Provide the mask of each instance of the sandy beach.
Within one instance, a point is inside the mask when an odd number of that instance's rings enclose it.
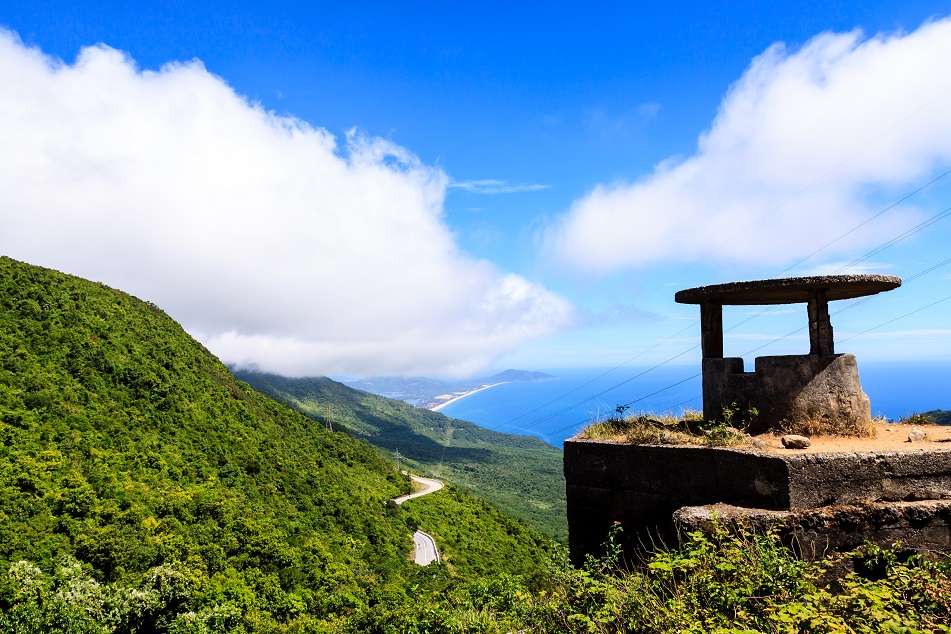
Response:
[[[448,405],[476,393],[509,382],[506,381],[483,386],[477,389],[472,390],[459,395],[452,398],[431,408],[431,411],[438,411]]]

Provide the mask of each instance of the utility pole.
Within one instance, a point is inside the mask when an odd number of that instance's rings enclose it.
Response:
[[[327,406],[327,420],[328,428],[330,432],[333,432],[332,423],[332,411],[331,406],[329,403]]]

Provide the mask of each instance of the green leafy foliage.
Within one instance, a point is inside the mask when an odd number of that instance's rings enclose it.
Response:
[[[638,562],[623,562],[614,536],[610,536],[602,559],[589,559],[581,569],[568,566],[565,552],[554,551],[544,573],[527,576],[509,575],[448,586],[429,600],[388,610],[382,605],[367,632],[487,632],[600,633],[629,632],[647,633],[690,632],[750,633],[763,632],[796,633],[951,632],[951,564],[917,557],[902,561],[889,551],[875,551],[874,546],[854,555],[861,563],[871,554],[884,568],[879,578],[873,580],[852,572],[840,580],[835,591],[820,582],[832,560],[807,563],[799,560],[773,536],[738,535],[722,530],[712,534],[690,533],[679,548],[647,554]]]
[[[372,446],[347,434],[332,432],[243,384],[157,307],[104,286],[0,257],[0,573],[10,571],[0,593],[1,631],[99,631],[97,624],[123,631],[256,631],[346,622],[384,595],[404,596],[406,578],[416,573],[407,558],[413,543],[405,521],[388,511],[385,500],[411,490],[410,483]],[[73,586],[86,592],[80,600]]]
[[[913,413],[901,418],[898,422],[901,424],[914,425],[936,425],[936,419],[927,413]]]
[[[432,494],[404,502],[401,506],[401,515],[411,529],[421,528],[433,536],[440,548],[442,562],[459,578],[474,579],[491,575],[503,566],[507,573],[529,575],[540,569],[550,540],[523,524],[503,514],[492,506],[475,498],[467,492],[450,485]],[[469,530],[470,526],[481,526],[479,531]]]
[[[680,547],[626,563],[609,541],[605,556],[573,569],[561,547],[546,548],[540,535],[453,486],[399,507],[385,502],[411,486],[374,447],[345,433],[333,433],[234,379],[227,369],[155,306],[97,284],[0,257],[0,634],[286,632],[711,632],[950,632],[951,564],[867,547],[856,559],[859,571],[841,579],[835,592],[821,581],[829,562],[802,563],[770,536],[691,533]],[[446,563],[422,568],[408,563],[412,529],[419,525],[435,536]],[[442,432],[456,434],[458,422],[443,418]],[[481,449],[461,443],[455,446],[478,454]]]
[[[51,575],[64,556],[82,562],[95,583],[143,591],[159,571],[174,569],[192,581],[186,600],[142,612],[141,619],[167,630],[172,613],[213,609],[237,610],[243,623],[293,623],[305,613],[319,618],[344,616],[366,602],[376,586],[402,582],[411,541],[405,526],[385,513],[384,500],[409,490],[409,483],[374,448],[344,434],[333,434],[234,379],[227,369],[156,307],[98,284],[2,258],[0,262],[0,571],[25,560]],[[15,598],[7,594],[0,605],[11,606]]]
[[[322,425],[344,426],[353,433],[392,455],[398,450],[404,463],[420,473],[448,480],[475,493],[512,516],[520,519],[562,542],[567,543],[566,501],[562,451],[534,437],[500,433],[483,428],[466,421],[451,419],[440,413],[413,407],[407,403],[356,390],[325,377],[296,379],[237,370],[236,375],[254,387],[307,414]]]

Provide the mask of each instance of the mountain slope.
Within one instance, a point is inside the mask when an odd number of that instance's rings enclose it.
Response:
[[[933,411],[924,412],[924,415],[930,417],[936,424],[943,425],[951,425],[951,410],[931,410]]]
[[[439,395],[450,394],[470,391],[489,385],[507,382],[535,382],[555,378],[553,375],[538,372],[509,369],[492,376],[463,380],[450,381],[425,377],[406,377],[378,376],[341,381],[350,387],[382,396],[409,401],[417,405],[424,403],[439,403],[435,398]]]
[[[222,364],[157,307],[105,286],[1,257],[0,262],[0,632],[66,631],[61,623],[74,623],[68,631],[316,631],[370,611],[378,596],[404,597],[419,573],[408,561],[412,518],[385,501],[409,490],[409,482],[369,444],[342,433],[334,433],[236,380]],[[510,519],[486,517],[468,529],[498,543]],[[512,539],[494,546],[519,552],[519,562],[538,561],[538,540]],[[519,571],[503,560],[492,563],[501,570]]]
[[[465,421],[451,419],[440,413],[416,408],[404,402],[390,399],[354,389],[325,377],[297,379],[237,370],[235,375],[256,388],[308,414],[322,425],[344,425],[354,433],[380,448],[392,453],[398,449],[402,460],[424,473],[445,478],[461,487],[468,489],[512,515],[562,541],[567,539],[565,489],[561,451],[538,438],[494,432]]]

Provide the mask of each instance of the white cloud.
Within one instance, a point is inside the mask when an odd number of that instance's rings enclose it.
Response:
[[[717,262],[782,266],[808,255],[870,217],[884,199],[893,199],[910,184],[923,182],[937,167],[951,163],[951,85],[951,19],[924,24],[916,32],[863,39],[861,33],[821,34],[793,53],[778,43],[756,58],[727,94],[710,129],[700,136],[697,152],[685,159],[669,159],[636,183],[601,184],[577,202],[545,236],[552,257],[581,272],[600,273],[670,261],[693,262],[728,242],[710,257]],[[891,211],[846,237],[822,253],[823,257],[849,254],[909,227],[918,211],[908,206]]]
[[[524,340],[566,325],[573,311],[567,301],[522,278],[501,273],[492,264],[462,255],[441,216],[448,179],[442,171],[421,164],[413,154],[387,141],[351,131],[339,148],[334,135],[295,119],[275,115],[246,100],[197,62],[170,64],[156,72],[138,70],[131,59],[103,45],[83,49],[74,64],[65,64],[26,47],[10,32],[0,34],[0,253],[101,281],[158,303],[224,360],[291,374],[344,373],[413,373],[468,374]]]
[[[661,109],[661,104],[654,102],[644,102],[635,107],[619,113],[609,111],[602,107],[589,108],[584,114],[583,123],[590,129],[606,139],[625,139],[633,132],[643,128],[652,121],[656,119]]]
[[[638,113],[646,120],[651,120],[656,118],[661,108],[661,104],[654,102],[646,102],[639,105],[637,109]]]
[[[454,181],[449,183],[449,187],[461,189],[468,192],[478,194],[504,194],[545,190],[551,187],[549,185],[541,184],[510,184],[503,180],[487,179],[481,180],[459,181]]]

